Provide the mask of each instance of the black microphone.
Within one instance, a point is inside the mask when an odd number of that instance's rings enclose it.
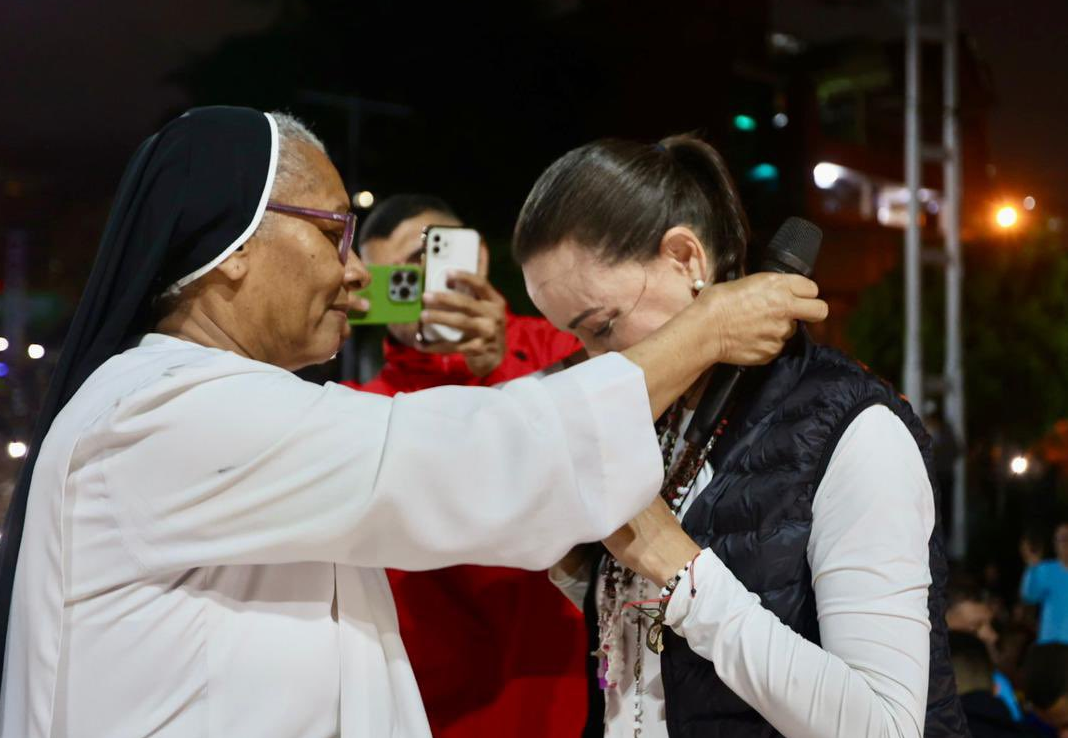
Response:
[[[814,224],[799,217],[789,217],[778,230],[766,247],[759,271],[801,275],[808,277],[812,274],[821,244],[822,230]],[[707,386],[695,410],[684,436],[686,443],[703,447],[709,442],[716,427],[721,423],[746,368],[723,364],[714,367]]]

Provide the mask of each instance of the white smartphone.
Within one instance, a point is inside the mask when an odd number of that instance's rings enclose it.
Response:
[[[480,235],[475,229],[452,226],[435,226],[431,225],[424,230],[423,239],[425,250],[425,275],[424,292],[445,291],[454,291],[447,285],[448,273],[454,271],[477,272],[479,259]],[[423,337],[428,342],[448,341],[453,342],[458,341],[463,335],[460,330],[447,326],[431,324],[422,326]]]

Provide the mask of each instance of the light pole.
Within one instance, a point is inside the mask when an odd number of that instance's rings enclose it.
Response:
[[[909,195],[908,206],[908,219],[905,242],[905,338],[903,376],[904,392],[917,412],[923,413],[922,345],[920,338],[921,290],[921,254],[919,214],[919,202],[921,154],[920,133],[920,91],[919,0],[906,0],[906,42],[905,75],[906,79],[905,110],[905,178]]]
[[[942,492],[952,494],[952,516],[948,542],[950,556],[959,560],[965,556],[967,544],[966,466],[967,456],[967,442],[965,426],[965,412],[961,296],[963,277],[963,266],[960,241],[961,181],[961,149],[959,131],[958,53],[957,0],[945,0],[943,56],[943,142],[944,156],[943,163],[944,197],[942,222],[945,242],[945,324],[944,395],[943,410],[946,426],[956,441],[953,468],[953,489]]]

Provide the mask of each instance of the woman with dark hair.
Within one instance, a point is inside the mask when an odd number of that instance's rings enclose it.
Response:
[[[749,374],[712,448],[685,447],[680,438],[702,387],[700,381],[659,419],[658,428],[667,476],[660,500],[606,541],[607,556],[572,552],[549,575],[576,604],[584,602],[593,641],[591,708],[587,735],[619,736],[840,738],[966,736],[967,730],[956,694],[944,623],[945,557],[931,475],[930,440],[907,402],[886,383],[834,349],[816,345],[801,330],[772,365]],[[638,342],[692,302],[705,285],[739,277],[745,268],[748,222],[725,165],[713,148],[691,136],[674,136],[651,146],[611,139],[570,151],[550,166],[533,187],[516,225],[514,248],[533,302],[556,326],[574,332],[593,356]]]

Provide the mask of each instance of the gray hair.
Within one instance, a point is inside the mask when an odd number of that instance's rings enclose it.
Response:
[[[306,162],[294,143],[299,142],[307,144],[326,154],[325,145],[301,120],[291,114],[273,110],[270,114],[275,121],[279,137],[279,150],[275,178],[272,188],[272,194],[283,190],[287,190],[302,178]]]
[[[326,153],[324,144],[301,120],[291,114],[280,111],[273,111],[269,114],[274,120],[278,135],[278,155],[274,181],[271,186],[271,196],[283,191],[292,191],[292,188],[299,185],[304,177],[307,162],[295,143],[300,142],[311,146],[321,152]],[[171,285],[152,301],[152,325],[156,325],[161,319],[176,309],[181,299],[191,294],[190,286],[197,284],[195,280],[181,287]],[[253,235],[257,235],[270,228],[271,213],[264,213],[263,218]]]

